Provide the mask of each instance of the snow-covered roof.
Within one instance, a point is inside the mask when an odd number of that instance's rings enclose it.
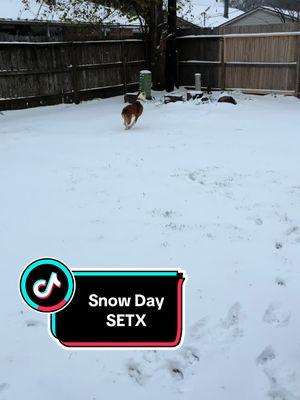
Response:
[[[179,10],[178,15],[184,19],[196,25],[203,27],[216,27],[235,18],[244,13],[243,11],[233,8],[229,8],[229,18],[224,18],[224,3],[220,0],[188,0],[182,2],[181,10]]]
[[[199,26],[206,27],[216,27],[242,14],[243,14],[243,11],[232,8],[229,9],[229,19],[224,18],[224,4],[219,0],[181,0],[178,12],[178,16],[187,21]],[[56,12],[49,13],[48,7],[44,5],[41,6],[37,4],[35,0],[30,0],[29,7],[25,7],[21,0],[0,0],[0,18],[21,19],[33,19],[58,21],[61,20],[62,13]],[[122,25],[133,24],[139,24],[138,19],[130,19],[123,15],[117,10],[112,10],[106,7],[102,7],[98,12],[99,17],[106,23],[113,23]],[[89,7],[85,5],[85,10],[89,10]],[[90,6],[90,10],[92,10],[92,6]]]
[[[264,6],[259,6],[245,12],[241,14],[236,16],[232,19],[224,22],[221,26],[226,26],[226,25],[244,18],[251,14],[255,13],[261,10],[265,11],[269,13],[280,15],[284,17],[285,19],[293,21],[299,19],[299,13],[296,11],[290,10],[286,10],[279,8],[275,8]]]
[[[257,9],[262,9],[273,12],[278,14],[279,13],[286,17],[295,18],[297,18],[299,14],[299,12],[295,10],[291,10],[283,9],[280,7],[274,7],[274,8],[266,6],[261,6],[256,8]]]

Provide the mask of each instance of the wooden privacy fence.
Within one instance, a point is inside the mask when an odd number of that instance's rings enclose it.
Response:
[[[98,97],[107,97],[124,93],[129,89],[136,90],[138,83],[139,71],[145,67],[146,63],[145,56],[145,46],[143,40],[107,40],[105,41],[73,42],[50,42],[40,43],[0,42],[0,110],[16,109],[53,104],[78,102]]]
[[[300,22],[286,22],[284,23],[273,24],[253,25],[227,25],[216,28],[210,33],[222,35],[231,34],[256,33],[269,33],[274,32],[272,33],[285,32],[300,32]]]
[[[194,73],[201,73],[203,77],[203,86],[218,89],[239,89],[251,93],[266,93],[275,92],[299,95],[300,67],[300,32],[279,32],[274,33],[237,34],[221,35],[186,36],[177,39],[177,43],[179,66],[179,81],[181,85],[190,86],[194,85]]]

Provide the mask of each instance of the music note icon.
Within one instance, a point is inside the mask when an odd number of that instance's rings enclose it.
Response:
[[[60,288],[62,284],[61,283],[58,278],[56,273],[52,271],[48,284],[46,280],[42,279],[39,280],[34,283],[33,288],[34,295],[41,299],[47,299],[52,293],[55,287]]]

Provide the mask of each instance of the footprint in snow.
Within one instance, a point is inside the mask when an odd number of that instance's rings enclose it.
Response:
[[[208,322],[208,318],[206,317],[204,317],[196,322],[190,329],[190,335],[192,339],[196,339],[197,340],[201,339],[204,335],[208,334],[207,328],[206,327]]]
[[[300,400],[300,397],[295,395],[286,389],[281,387],[276,387],[276,385],[274,389],[273,387],[269,392],[268,395],[271,400]]]
[[[256,359],[256,364],[259,365],[263,365],[275,359],[276,357],[276,355],[274,349],[273,350],[272,346],[267,346]]]
[[[226,317],[221,323],[222,327],[226,329],[226,331],[229,331],[233,339],[235,339],[239,338],[243,336],[243,331],[240,327],[239,325],[241,321],[241,306],[239,302],[237,302],[231,306],[228,312]]]
[[[220,346],[229,345],[233,343],[237,339],[243,336],[243,330],[240,325],[242,321],[242,309],[240,303],[236,301],[229,309],[226,316],[217,324],[213,326],[209,327],[207,318],[203,318],[193,325],[190,330],[190,336],[194,344],[196,340],[196,342],[205,343],[205,345],[213,351],[216,351]]]
[[[169,371],[170,371],[172,377],[177,380],[183,380],[184,378],[184,374],[181,368],[181,367],[176,364],[171,363],[169,367]]]
[[[131,378],[138,384],[142,386],[144,385],[146,378],[146,377],[143,373],[141,367],[137,364],[135,362],[131,361],[128,365],[127,367],[127,371],[130,378]]]
[[[32,319],[30,320],[25,321],[26,328],[27,327],[35,327],[39,326],[44,325],[41,321]]]
[[[259,218],[255,219],[255,221],[256,225],[260,225],[259,226],[263,225],[263,220],[260,218]]]
[[[195,348],[188,346],[184,346],[169,356],[169,353],[154,351],[147,351],[144,353],[129,361],[127,368],[128,374],[135,382],[142,386],[152,379],[157,379],[157,375],[165,375],[166,370],[169,374],[171,380],[178,381],[182,381],[186,376],[193,375],[195,366],[200,360],[200,356]]]
[[[286,235],[290,238],[291,238],[292,242],[293,243],[297,244],[300,243],[299,227],[297,226],[293,226],[286,231]]]
[[[4,391],[5,390],[9,389],[10,385],[8,383],[4,382],[2,383],[0,383],[0,393]]]
[[[274,372],[267,369],[264,370],[264,371],[269,381],[270,385],[270,389],[268,393],[268,397],[272,400],[300,400],[300,396],[295,394],[290,390],[289,390],[281,384],[279,379],[274,375]]]
[[[270,304],[264,314],[263,319],[266,323],[270,324],[277,327],[283,327],[288,325],[290,320],[291,314],[289,311],[285,311],[280,307],[274,304]]]
[[[286,235],[289,236],[295,234],[296,234],[300,231],[299,230],[298,226],[294,226],[290,228],[286,231]]]
[[[182,380],[188,375],[193,373],[193,369],[190,368],[194,367],[200,361],[200,357],[197,350],[192,347],[188,346],[186,347],[182,347],[175,356],[169,359],[167,363],[167,368],[170,373],[172,378],[178,381]]]
[[[241,306],[239,302],[237,302],[231,306],[227,314],[227,316],[223,322],[223,326],[226,328],[230,328],[240,323]]]
[[[286,284],[285,280],[279,277],[278,276],[275,280],[275,282],[278,286],[285,287],[286,285]]]
[[[196,349],[192,347],[185,347],[181,349],[181,355],[186,365],[193,365],[198,362],[200,361],[200,357]]]

